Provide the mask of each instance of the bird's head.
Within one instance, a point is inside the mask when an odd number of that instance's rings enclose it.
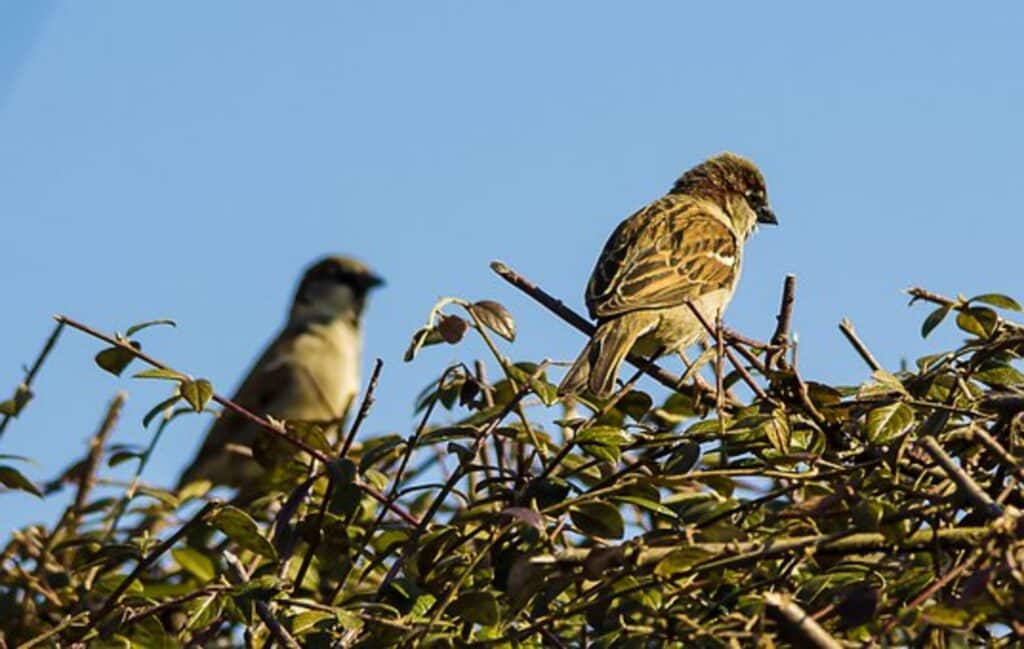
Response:
[[[294,298],[290,319],[293,324],[314,321],[328,321],[340,318],[348,318],[357,324],[365,306],[367,294],[373,289],[382,285],[384,281],[360,261],[344,256],[327,256],[312,264],[305,272],[300,282]]]
[[[753,162],[735,154],[725,152],[709,159],[687,171],[676,182],[670,193],[682,193],[716,202],[729,217],[736,232],[745,237],[759,224],[777,225],[778,221],[768,202],[764,176]]]

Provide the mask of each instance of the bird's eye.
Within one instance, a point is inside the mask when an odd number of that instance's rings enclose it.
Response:
[[[756,208],[764,204],[765,198],[764,193],[756,190],[750,190],[746,192],[745,197],[747,201],[752,207]]]

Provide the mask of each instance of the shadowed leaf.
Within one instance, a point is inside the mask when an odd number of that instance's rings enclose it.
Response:
[[[619,509],[609,503],[598,501],[592,501],[573,506],[570,516],[574,524],[584,533],[608,539],[621,539],[624,533],[624,522]]]
[[[16,469],[6,465],[0,466],[0,483],[8,488],[27,492],[41,498],[42,494],[35,485]]]

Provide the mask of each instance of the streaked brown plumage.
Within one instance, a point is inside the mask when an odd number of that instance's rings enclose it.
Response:
[[[308,267],[297,289],[285,327],[255,363],[232,400],[253,413],[291,421],[331,421],[343,417],[358,390],[361,343],[360,321],[368,292],[383,282],[363,264],[347,257],[329,256]],[[212,425],[201,448],[179,480],[179,488],[193,481],[208,480],[215,484],[243,487],[262,474],[263,468],[253,459],[242,453],[232,452],[232,448],[251,448],[268,434],[232,411],[225,411]]]
[[[606,397],[613,391],[620,365],[631,350],[643,356],[680,351],[700,340],[706,332],[685,303],[690,300],[710,322],[728,305],[739,277],[743,244],[757,223],[776,224],[776,220],[768,205],[764,177],[753,163],[732,153],[722,153],[683,173],[669,193],[630,216],[616,228],[599,256],[586,290],[586,303],[591,317],[597,320],[597,330],[559,386],[560,394],[573,394],[587,389],[597,397]]]

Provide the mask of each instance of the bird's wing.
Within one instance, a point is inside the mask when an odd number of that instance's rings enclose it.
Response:
[[[587,288],[586,302],[592,318],[602,319],[637,310],[675,307],[712,291],[731,286],[735,279],[739,262],[739,248],[735,235],[715,213],[717,207],[685,195],[676,194],[663,197],[629,217],[612,234],[601,253]]]
[[[300,378],[294,364],[282,361],[286,356],[281,344],[275,343],[270,346],[257,361],[236,393],[232,401],[256,415],[261,416],[278,411],[275,405],[287,401],[297,388]],[[203,478],[210,479],[218,466],[230,460],[224,448],[229,444],[252,446],[259,433],[256,426],[244,417],[226,408],[211,426],[195,458],[182,475],[180,484]]]

